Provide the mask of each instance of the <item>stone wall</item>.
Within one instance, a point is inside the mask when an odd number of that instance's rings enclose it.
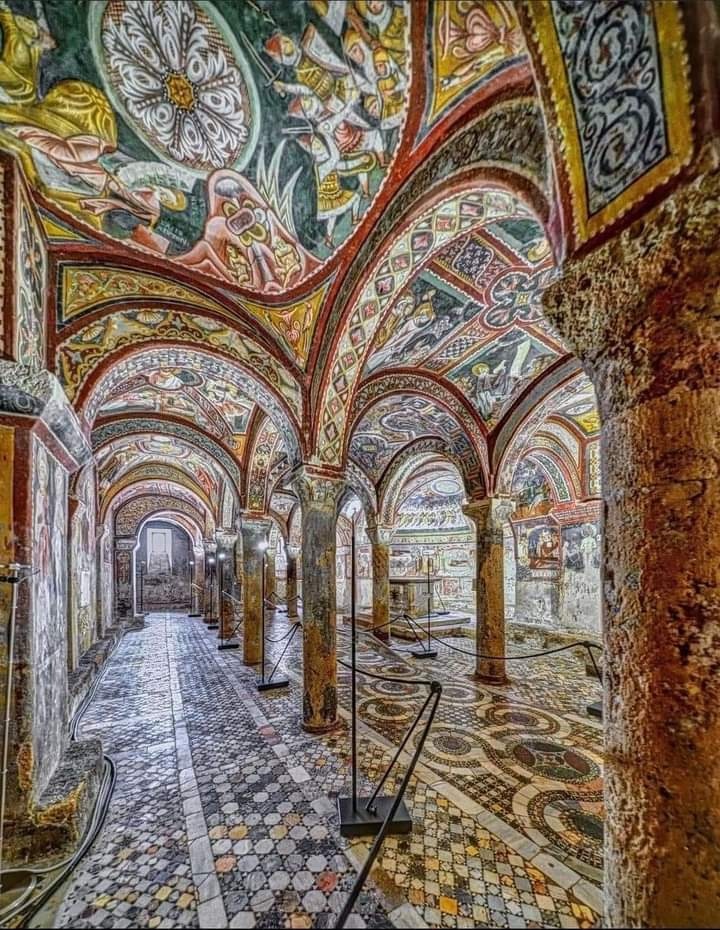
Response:
[[[31,579],[30,602],[31,653],[29,657],[32,681],[29,697],[32,702],[32,746],[33,792],[36,798],[44,790],[61,758],[67,744],[68,646],[67,603],[67,526],[66,522],[68,483],[67,472],[37,437],[32,436],[31,490],[32,512],[32,566],[35,573]]]
[[[96,639],[97,605],[96,601],[97,591],[96,571],[98,562],[96,554],[96,515],[95,473],[93,465],[88,465],[80,473],[75,484],[75,491],[70,500],[70,521],[69,584],[70,588],[69,609],[70,667],[76,668],[80,658],[91,646]]]

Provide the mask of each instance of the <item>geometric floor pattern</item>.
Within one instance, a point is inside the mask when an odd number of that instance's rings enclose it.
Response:
[[[241,650],[218,652],[216,636],[199,621],[173,614],[150,614],[143,630],[126,634],[114,654],[80,728],[80,737],[99,737],[117,765],[117,784],[104,829],[71,879],[58,910],[43,926],[69,927],[332,927],[367,851],[367,842],[339,837],[335,798],[349,790],[349,743],[346,723],[330,735],[314,736],[301,731],[300,642],[294,642],[278,672],[291,678],[286,691],[257,693],[255,671],[242,665]],[[469,677],[471,660],[440,646],[438,659],[412,663],[400,647],[389,650],[362,635],[357,654],[361,667],[388,675],[437,678],[444,688],[436,720],[405,798],[415,823],[409,836],[389,837],[347,927],[594,927],[600,922],[602,862],[601,727],[586,716],[585,705],[599,696],[599,685],[584,675],[584,661],[570,654],[513,664],[507,688],[482,688]],[[423,687],[362,679],[360,689],[360,790],[370,788],[380,777],[426,692]],[[347,714],[349,676],[341,667],[339,696]],[[288,625],[280,613],[269,636],[281,635]],[[339,629],[340,655],[349,647],[347,630]],[[389,793],[402,777],[402,767],[388,782]],[[449,642],[466,650],[468,639]],[[533,651],[527,642],[516,650]]]

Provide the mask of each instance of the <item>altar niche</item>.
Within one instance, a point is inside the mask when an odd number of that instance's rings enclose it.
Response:
[[[143,528],[135,554],[135,581],[136,613],[146,613],[152,611],[191,611],[191,572],[192,546],[190,538],[184,529],[165,521],[149,521]]]

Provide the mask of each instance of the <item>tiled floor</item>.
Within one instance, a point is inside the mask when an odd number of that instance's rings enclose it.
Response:
[[[64,927],[332,927],[368,846],[364,841],[347,842],[339,837],[334,797],[349,790],[349,742],[346,727],[324,737],[309,736],[300,728],[300,641],[294,642],[280,670],[291,677],[289,690],[259,694],[254,687],[255,673],[242,665],[241,651],[217,652],[215,636],[200,621],[172,615],[149,616],[144,630],[125,636],[82,723],[81,736],[100,736],[117,764],[118,782],[106,826],[74,876],[54,923]],[[392,675],[438,678],[444,687],[440,710],[406,799],[415,823],[412,835],[387,839],[376,871],[347,926],[572,927],[596,925],[600,903],[601,851],[600,730],[584,713],[585,704],[598,696],[599,686],[585,678],[583,662],[571,655],[515,664],[507,689],[480,688],[469,678],[470,660],[441,648],[437,660],[416,663],[361,636],[360,665]],[[359,746],[365,789],[379,778],[425,692],[421,687],[363,679],[360,692],[361,726]],[[341,671],[341,699],[348,709],[349,675]],[[273,636],[281,634],[288,622],[278,615]],[[349,644],[346,632],[340,631],[341,653]],[[403,771],[390,778],[388,790],[398,783]],[[452,641],[468,649],[468,640]]]

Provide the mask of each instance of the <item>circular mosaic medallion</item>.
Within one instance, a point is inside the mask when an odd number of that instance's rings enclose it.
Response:
[[[254,153],[260,128],[260,108],[254,81],[246,56],[225,20],[211,5],[184,0],[159,0],[152,4],[110,2],[91,4],[91,33],[96,60],[108,94],[131,127],[163,159],[202,177],[218,168],[242,168]]]
[[[494,726],[533,731],[549,735],[555,733],[559,728],[559,724],[548,715],[533,708],[518,708],[513,706],[493,704],[479,709],[483,722]]]
[[[440,733],[434,740],[434,744],[435,748],[448,755],[459,756],[464,756],[472,750],[472,746],[469,741],[455,735],[444,733]]]
[[[585,794],[557,790],[539,793],[528,803],[528,815],[533,826],[541,833],[552,836],[553,844],[566,853],[570,867],[578,868],[580,863],[585,867],[581,870],[596,880],[602,880],[604,832],[602,814],[602,795],[595,791]]]
[[[522,766],[536,774],[572,784],[581,784],[598,778],[600,774],[598,766],[586,756],[571,748],[542,739],[532,739],[515,744],[510,751],[511,757]]]

